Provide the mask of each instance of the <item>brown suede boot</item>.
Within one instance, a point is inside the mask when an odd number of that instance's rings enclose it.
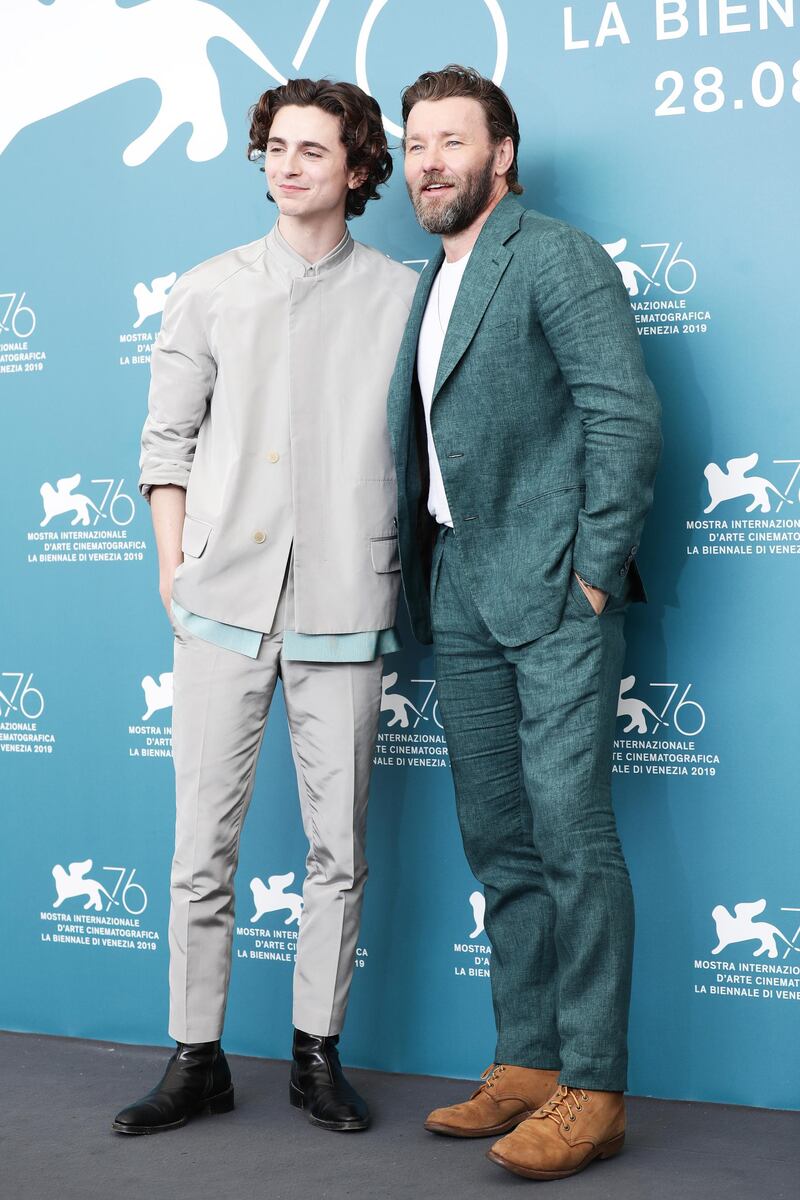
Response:
[[[541,1105],[552,1095],[557,1082],[558,1071],[534,1069],[493,1063],[482,1075],[483,1083],[473,1094],[468,1101],[432,1111],[425,1122],[425,1128],[432,1132],[457,1137],[475,1137],[496,1136],[511,1130]]]
[[[561,1179],[580,1172],[595,1158],[608,1159],[622,1150],[625,1136],[625,1113],[623,1092],[590,1091],[560,1085],[552,1098],[508,1135],[495,1143],[486,1154],[491,1160],[513,1173],[530,1179],[545,1180]]]

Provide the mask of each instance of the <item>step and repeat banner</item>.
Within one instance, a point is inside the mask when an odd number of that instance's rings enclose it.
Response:
[[[436,245],[414,222],[401,174],[399,91],[422,71],[454,60],[474,65],[506,88],[520,116],[524,202],[585,229],[604,245],[623,276],[664,413],[665,453],[640,560],[651,603],[631,611],[614,752],[615,801],[637,900],[637,947],[631,1033],[631,1091],[648,1095],[800,1108],[800,807],[798,801],[798,575],[800,544],[797,293],[799,256],[800,5],[788,0],[402,0],[4,0],[0,14],[0,395],[4,498],[1,508],[0,736],[3,960],[0,1025],[9,1029],[166,1045],[168,877],[173,835],[171,631],[160,605],[150,512],[137,493],[138,437],[146,409],[150,354],[167,294],[183,270],[267,231],[277,215],[257,166],[246,160],[248,108],[264,89],[292,74],[355,80],[379,100],[395,155],[395,176],[352,233],[421,271]],[[347,1062],[398,1071],[474,1076],[492,1059],[491,954],[483,926],[483,899],[463,860],[430,652],[415,645],[402,614],[405,651],[387,660],[370,814],[370,879],[344,1050]],[[305,851],[281,699],[274,704],[242,845],[226,1048],[237,1053],[286,1057],[290,1046],[290,999]]]

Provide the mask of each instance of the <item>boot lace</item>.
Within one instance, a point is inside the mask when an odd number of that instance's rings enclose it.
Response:
[[[499,1077],[506,1070],[506,1066],[502,1064],[492,1064],[481,1074],[481,1079],[484,1081],[475,1094],[476,1095],[482,1091],[486,1091],[493,1088]]]
[[[575,1121],[577,1116],[573,1110],[573,1104],[576,1112],[580,1112],[585,1104],[591,1099],[583,1089],[575,1089],[561,1085],[553,1097],[543,1105],[540,1111],[542,1117],[550,1118],[568,1130]]]

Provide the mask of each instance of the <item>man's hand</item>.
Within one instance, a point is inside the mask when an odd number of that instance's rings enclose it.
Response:
[[[175,567],[171,571],[166,574],[162,572],[159,581],[159,589],[160,597],[169,618],[171,615],[171,604]]]
[[[600,615],[606,606],[608,599],[608,593],[593,587],[588,584],[575,572],[574,573],[576,578],[580,586],[593,608],[596,614]]]
[[[159,593],[169,618],[171,614],[171,602],[175,571],[183,560],[181,548],[181,534],[185,513],[185,492],[183,488],[173,485],[162,485],[153,488],[150,494],[151,512],[158,550],[159,570]]]

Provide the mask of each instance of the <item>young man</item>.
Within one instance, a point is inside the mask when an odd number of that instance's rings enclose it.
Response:
[[[279,220],[267,237],[209,260],[185,274],[171,293],[153,355],[149,413],[143,432],[140,487],[150,499],[158,549],[161,595],[175,632],[173,744],[177,797],[176,845],[171,878],[169,1032],[178,1044],[161,1082],[142,1100],[119,1113],[112,1128],[133,1135],[177,1127],[199,1111],[222,1112],[233,1108],[233,1084],[220,1044],[229,978],[239,837],[276,679],[281,676],[309,850],[294,982],[294,1032],[290,1098],[317,1125],[340,1132],[367,1128],[368,1108],[343,1076],[336,1049],[347,1006],[366,873],[364,845],[368,788],[381,699],[382,654],[398,647],[393,627],[399,584],[395,479],[385,415],[388,385],[417,279],[415,273],[351,238],[345,219],[360,214],[392,170],[378,105],[353,84],[294,80],[263,95],[251,113],[250,156],[264,155],[269,192],[279,208]]]
[[[486,929],[493,945],[492,990],[498,1029],[496,1061],[469,1102],[430,1113],[427,1129],[466,1138],[509,1133],[492,1147],[489,1158],[517,1174],[538,1179],[560,1178],[622,1148],[633,918],[632,895],[610,799],[611,749],[624,646],[625,604],[644,597],[634,559],[651,498],[660,445],[658,401],[645,370],[625,288],[611,259],[589,236],[519,205],[517,171],[518,123],[504,92],[472,70],[453,66],[423,75],[403,94],[406,181],[418,220],[444,244],[421,278],[390,390],[389,424],[397,464],[400,547],[405,590],[416,635],[435,646],[439,701],[451,757],[458,813],[468,861],[486,891]]]

